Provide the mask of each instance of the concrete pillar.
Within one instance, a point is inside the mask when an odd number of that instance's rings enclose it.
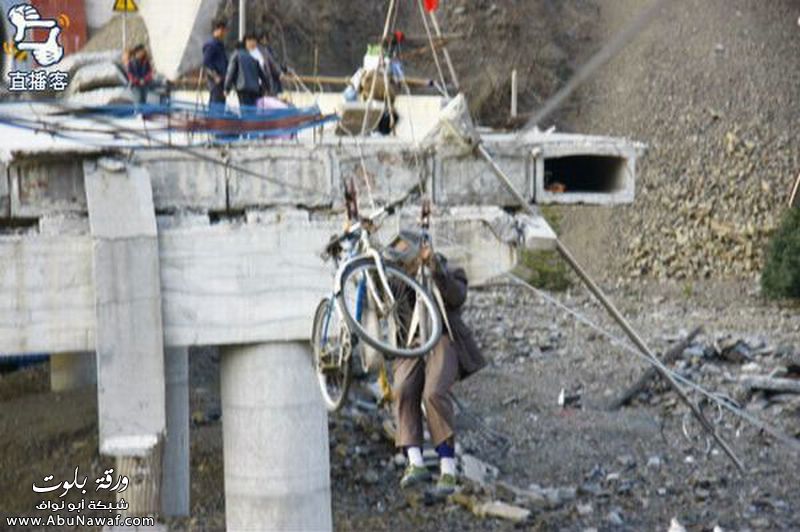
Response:
[[[263,530],[332,530],[327,416],[312,369],[310,349],[307,342],[277,342],[263,344],[228,347],[222,350],[221,369],[221,389],[223,424],[226,526],[229,532]]]
[[[161,503],[163,515],[175,517],[188,516],[190,512],[190,452],[189,429],[190,414],[189,409],[189,381],[188,348],[167,348],[165,352],[166,394],[166,434],[163,458]]]
[[[84,162],[84,180],[92,239],[94,294],[95,298],[99,445],[101,454],[117,458],[118,474],[129,476],[133,485],[122,494],[130,506],[131,515],[160,514],[163,440],[166,429],[166,402],[161,290],[158,239],[150,178],[146,171],[118,160],[100,159]]]
[[[88,353],[62,353],[50,355],[50,378],[51,390],[54,392],[61,392],[74,390],[96,385],[96,366],[95,357],[93,352]]]

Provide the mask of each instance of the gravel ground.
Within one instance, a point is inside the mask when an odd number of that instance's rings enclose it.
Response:
[[[456,387],[456,395],[489,426],[510,438],[513,446],[503,454],[460,416],[464,429],[459,440],[464,450],[499,467],[499,480],[525,490],[557,490],[558,500],[546,502],[515,497],[506,489],[465,484],[465,492],[477,500],[503,500],[529,508],[533,515],[521,525],[493,518],[478,518],[456,502],[429,504],[418,492],[402,493],[395,487],[402,469],[381,429],[382,413],[354,406],[330,419],[333,502],[336,530],[505,530],[517,527],[544,530],[664,530],[674,517],[691,530],[709,530],[718,525],[727,530],[767,529],[794,530],[800,528],[799,500],[793,485],[799,459],[780,444],[726,415],[718,424],[750,471],[744,478],[716,448],[707,456],[703,441],[693,445],[683,437],[680,425],[685,413],[673,394],[658,386],[621,411],[605,411],[605,404],[643,371],[642,363],[559,311],[541,303],[535,295],[505,286],[472,291],[466,314],[492,361],[489,367]],[[753,359],[766,374],[782,365],[800,343],[800,326],[795,309],[766,303],[742,285],[698,283],[690,294],[680,283],[638,284],[607,288],[655,349],[663,350],[692,327],[704,325],[706,332],[695,345],[710,346],[729,336],[752,345]],[[47,392],[46,364],[2,377],[0,490],[4,512],[23,513],[35,502],[24,485],[60,464],[76,464],[94,472],[105,465],[97,454],[96,411],[92,390],[59,394]],[[219,416],[217,351],[208,349],[192,352],[192,518],[169,521],[173,530],[223,530],[224,524],[221,423]],[[699,361],[687,355],[675,368],[708,386],[736,396],[752,413],[771,421],[796,438],[800,433],[800,405],[796,398],[741,395],[735,380],[745,366],[708,356]],[[609,329],[613,326],[583,290],[577,289],[556,297]],[[579,404],[563,409],[556,401],[561,390],[581,396]]]
[[[640,167],[636,204],[613,209],[563,208],[563,235],[655,349],[662,351],[695,326],[704,325],[705,333],[674,366],[676,370],[739,401],[749,412],[771,422],[793,437],[800,437],[800,411],[796,397],[745,392],[737,382],[740,374],[783,371],[800,345],[800,325],[796,307],[764,302],[758,295],[756,277],[763,261],[763,249],[797,171],[800,153],[792,135],[798,121],[798,3],[794,0],[675,0],[659,21],[606,67],[553,118],[562,129],[627,136],[649,143],[650,150]],[[517,528],[544,530],[666,530],[673,517],[690,530],[800,530],[800,502],[795,485],[799,459],[776,441],[724,414],[717,426],[749,469],[743,477],[717,448],[706,454],[703,440],[691,444],[681,432],[685,411],[674,394],[659,384],[618,412],[604,406],[643,371],[643,362],[526,292],[497,287],[473,291],[466,314],[492,361],[490,367],[457,386],[456,395],[491,428],[508,436],[513,444],[504,454],[489,444],[466,422],[460,440],[463,449],[499,467],[499,479],[530,493],[545,491],[559,495],[547,503],[511,494],[508,489],[465,485],[465,494],[480,500],[503,500],[527,507],[533,514],[522,524],[476,516],[454,501],[429,505],[418,493],[402,494],[395,487],[401,471],[390,442],[383,436],[380,413],[355,407],[330,419],[334,516],[337,530],[503,530]],[[521,71],[521,107],[534,107],[556,88],[643,5],[645,0],[487,1],[443,3],[442,22],[451,31],[466,34],[453,54],[477,111],[485,122],[505,123],[508,72],[515,66]],[[72,464],[95,473],[108,464],[97,453],[96,401],[92,390],[58,394],[49,393],[46,364],[0,377],[0,509],[6,514],[29,514],[37,500],[26,486],[43,474],[67,475]],[[197,350],[192,357],[192,518],[168,522],[174,530],[223,530],[224,524],[221,421],[219,417],[218,361],[214,350]],[[348,73],[374,21],[375,12],[348,6],[348,11],[284,8],[290,52],[308,59],[314,40],[307,27],[332,37],[351,30],[345,56],[334,73]],[[584,291],[578,289],[556,296],[611,330],[617,330]],[[740,340],[747,346],[747,360],[732,362],[723,357],[724,346]],[[556,401],[562,390],[580,401],[564,409]],[[423,63],[411,66],[414,73],[434,73]],[[324,41],[322,55],[342,55]]]

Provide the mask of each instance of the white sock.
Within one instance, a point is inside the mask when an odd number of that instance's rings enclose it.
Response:
[[[455,458],[448,457],[440,458],[440,471],[442,475],[447,474],[451,475],[455,477],[456,475],[456,463]]]
[[[407,456],[410,464],[416,466],[420,467],[424,467],[424,462],[423,460],[421,448],[416,446],[412,446],[407,448]]]

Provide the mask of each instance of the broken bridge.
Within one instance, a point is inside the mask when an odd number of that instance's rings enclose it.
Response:
[[[51,353],[51,367],[62,389],[96,378],[100,453],[116,458],[120,469],[135,467],[146,473],[125,494],[133,512],[184,515],[189,513],[189,445],[188,346],[220,346],[226,519],[228,530],[250,530],[266,524],[275,529],[331,529],[331,514],[327,416],[316,384],[308,342],[315,304],[331,290],[331,271],[318,255],[329,237],[341,229],[344,208],[343,181],[353,177],[362,190],[367,179],[375,204],[393,201],[422,180],[435,205],[432,233],[438,249],[465,266],[474,285],[513,268],[521,247],[547,249],[554,245],[555,235],[543,218],[520,214],[514,198],[499,186],[490,168],[474,157],[452,157],[434,150],[418,151],[408,139],[335,137],[194,147],[190,153],[178,146],[89,146],[63,138],[0,127],[0,353]],[[532,204],[616,204],[633,202],[638,145],[628,140],[533,131],[522,135],[486,133],[483,142]],[[418,208],[410,205],[382,226],[384,238],[406,223],[415,223]],[[360,193],[364,213],[368,194]]]

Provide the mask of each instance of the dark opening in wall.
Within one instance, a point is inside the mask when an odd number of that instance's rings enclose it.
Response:
[[[587,155],[577,155],[544,159],[544,187],[547,191],[557,193],[615,193],[624,189],[627,169],[627,159],[619,156]]]

